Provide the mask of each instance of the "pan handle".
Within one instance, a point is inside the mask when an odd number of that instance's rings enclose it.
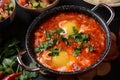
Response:
[[[30,71],[37,71],[41,69],[39,67],[33,68],[31,68],[25,65],[21,59],[23,55],[27,53],[26,51],[22,51],[18,53],[17,58],[18,62],[22,67],[24,69]]]
[[[95,12],[98,8],[103,6],[104,7],[110,12],[110,17],[107,21],[107,23],[106,21],[107,26],[111,23],[115,16],[115,13],[113,9],[107,5],[103,3],[99,4],[92,8],[91,11]]]

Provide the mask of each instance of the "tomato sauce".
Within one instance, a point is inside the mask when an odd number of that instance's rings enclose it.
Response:
[[[47,20],[39,26],[39,28],[34,32],[33,45],[34,49],[37,48],[37,49],[40,48],[41,50],[40,52],[38,51],[35,56],[37,60],[45,66],[49,68],[57,71],[68,72],[76,71],[84,69],[95,63],[101,56],[103,53],[103,52],[105,49],[106,42],[105,41],[106,39],[105,34],[102,28],[101,29],[101,25],[92,18],[84,14],[74,13],[70,12],[72,13],[60,13],[54,16]],[[46,34],[46,30],[48,33],[58,29],[60,28],[64,30],[64,31],[59,34],[53,33],[51,37],[52,38],[57,38],[55,43],[51,45],[46,48],[43,50],[42,51],[43,45],[42,46],[43,43],[47,44],[47,42],[49,43],[51,39],[47,40],[48,35]],[[80,35],[84,38],[78,39],[81,37],[78,35]],[[52,49],[50,48],[56,48],[54,49],[50,50]],[[60,38],[63,37],[62,39]],[[38,46],[40,46],[41,44],[41,47]],[[56,49],[56,53],[55,51]],[[71,36],[73,37],[70,37]],[[82,40],[84,41],[81,41]],[[70,44],[67,44],[68,43]],[[53,54],[54,53],[56,54]]]

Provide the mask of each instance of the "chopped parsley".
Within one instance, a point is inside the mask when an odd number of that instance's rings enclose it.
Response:
[[[46,31],[46,42],[42,42],[39,47],[37,47],[34,49],[35,53],[42,52],[48,49],[50,49],[51,53],[47,54],[50,56],[58,56],[59,54],[59,49],[52,48],[52,46],[59,44],[59,40],[63,41],[66,45],[70,45],[76,42],[81,45],[79,46],[74,49],[73,56],[77,57],[80,53],[83,48],[89,48],[90,53],[91,52],[94,51],[94,47],[92,46],[88,43],[90,39],[90,36],[88,34],[80,33],[79,32],[76,28],[76,26],[73,26],[73,32],[75,32],[67,37],[63,36],[65,35],[60,35],[61,33],[65,33],[65,31],[61,28],[55,29],[57,30]],[[68,39],[73,39],[73,41],[72,42]],[[55,33],[56,36],[54,36]]]
[[[46,40],[50,40],[50,38],[51,34],[47,31],[45,31],[46,35]]]
[[[59,49],[51,48],[50,52],[51,51],[48,55],[51,56],[59,56],[60,49],[59,51]]]
[[[77,57],[80,53],[82,48],[82,43],[80,46],[74,49],[73,56]]]
[[[93,52],[94,51],[94,47],[90,45],[89,48],[90,52]]]
[[[42,42],[40,46],[35,48],[34,51],[35,53],[42,52],[46,50],[50,47],[54,45],[56,42],[57,41],[56,38],[54,38],[46,42]]]
[[[79,32],[75,29],[74,28],[73,26],[74,32],[74,34],[68,36],[68,38],[72,38],[76,41],[74,42],[81,42],[79,43],[84,42],[88,42],[90,38],[88,34],[81,33],[77,33]]]
[[[78,29],[77,31],[76,26],[73,26],[73,30],[74,34],[78,34]]]
[[[65,32],[62,28],[58,28],[56,31],[56,33],[60,35],[60,33],[65,33]]]

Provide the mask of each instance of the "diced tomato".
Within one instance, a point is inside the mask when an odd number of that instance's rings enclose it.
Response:
[[[21,5],[25,5],[26,4],[26,0],[19,0],[19,2]]]
[[[0,8],[4,8],[4,3],[2,2],[0,2]]]
[[[9,17],[9,15],[7,13],[1,12],[1,14],[5,19]]]
[[[4,3],[8,4],[9,2],[10,4],[10,0],[4,0]]]

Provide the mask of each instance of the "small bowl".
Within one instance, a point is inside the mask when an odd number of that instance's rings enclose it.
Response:
[[[0,27],[4,27],[10,24],[13,20],[15,16],[16,11],[16,7],[15,0],[10,0],[14,7],[11,14],[6,18],[1,21],[0,23]]]
[[[53,2],[45,7],[46,8],[29,8],[24,6],[19,3],[19,0],[15,0],[19,7],[20,7],[26,11],[34,15],[37,15],[48,9],[52,8],[52,7],[56,6],[59,1],[60,0],[54,0],[54,2]],[[43,0],[43,1],[44,1],[45,0]]]

